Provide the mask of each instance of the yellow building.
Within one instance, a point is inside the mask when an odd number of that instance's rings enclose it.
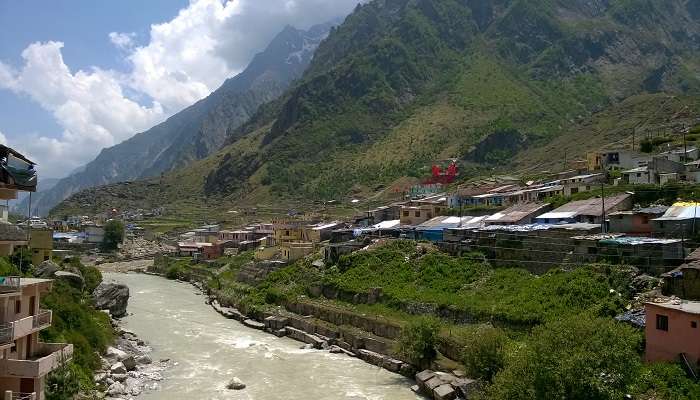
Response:
[[[295,242],[303,240],[303,235],[304,231],[300,223],[276,223],[273,228],[273,236],[276,244]]]
[[[280,245],[281,255],[282,260],[284,260],[290,263],[294,262],[311,254],[314,252],[314,244],[309,242],[299,242],[295,243],[288,243]]]
[[[32,265],[37,266],[43,262],[51,259],[53,247],[53,231],[50,229],[32,229],[29,245],[32,256]]]

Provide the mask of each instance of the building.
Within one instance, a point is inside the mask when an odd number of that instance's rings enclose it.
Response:
[[[534,220],[538,223],[547,224],[578,223],[603,224],[603,213],[606,217],[614,212],[630,209],[632,205],[632,197],[628,194],[609,196],[604,199],[598,198],[570,202],[548,213],[539,216]]]
[[[668,362],[687,361],[691,367],[696,368],[700,359],[700,302],[682,301],[677,300],[660,303],[645,303],[646,325],[645,329],[646,345],[645,360],[649,362]]]
[[[487,217],[472,217],[468,216],[464,217],[448,216],[442,216],[434,218],[419,225],[415,229],[415,239],[431,240],[429,241],[439,242],[444,240],[443,234],[446,229],[466,228],[473,229],[483,226],[483,222]]]
[[[96,225],[84,225],[83,227],[85,235],[85,242],[87,243],[98,244],[103,242],[104,238],[105,231],[103,226]]]
[[[17,198],[17,191],[36,192],[37,176],[34,168],[36,164],[28,159],[18,152],[6,146],[0,144],[0,200],[13,200]],[[0,205],[0,256],[7,256],[12,255],[16,246],[24,246],[28,244],[29,239],[28,234],[19,227],[9,223],[8,217],[9,211],[6,205]]]
[[[293,242],[298,242],[303,240],[303,226],[304,224],[300,221],[279,221],[274,224],[273,231],[273,237],[276,244],[279,244]]]
[[[51,259],[53,247],[53,230],[49,229],[32,229],[31,232],[29,246],[31,250],[32,258],[32,264],[37,266],[43,262]]]
[[[700,154],[699,150],[695,147],[689,147],[686,149],[680,148],[660,153],[659,156],[671,161],[678,163],[684,163],[692,161],[698,160]]]
[[[604,182],[605,178],[605,174],[587,174],[585,175],[579,175],[568,178],[562,179],[557,183],[563,186],[563,195],[568,197],[578,193],[591,191],[597,187],[599,183]]]
[[[535,218],[536,217],[550,210],[551,208],[550,204],[538,203],[523,203],[512,206],[505,210],[496,213],[486,218],[484,223],[487,225],[520,225],[533,223]]]
[[[40,296],[51,290],[52,280],[30,278],[4,277],[0,279],[0,370],[0,392],[4,393],[6,399],[44,399],[45,379],[47,374],[72,358],[73,348],[72,344],[57,344],[39,342],[39,332],[52,325],[52,311],[39,309]]]
[[[653,181],[648,166],[644,166],[629,170],[622,171],[622,180],[624,183],[636,185],[637,184],[649,184],[653,183]]]
[[[309,242],[297,242],[293,243],[284,243],[279,246],[280,251],[282,260],[286,261],[290,263],[294,262],[311,254],[314,252],[314,244]]]
[[[621,233],[637,235],[647,235],[653,232],[651,220],[662,216],[667,211],[669,207],[665,206],[653,206],[629,211],[620,211],[609,214],[609,231],[615,233]]]
[[[699,209],[700,203],[690,202],[678,202],[668,209],[664,215],[651,221],[653,232],[667,236],[684,237],[692,234],[698,230],[698,226],[700,215]]]
[[[595,152],[587,154],[588,167],[589,171],[611,170],[628,170],[644,166],[650,161],[651,157],[648,155],[629,150],[609,150],[605,151]]]
[[[333,222],[329,223],[322,223],[311,225],[304,227],[303,231],[302,240],[313,243],[318,243],[330,240],[331,236],[333,230],[340,228],[342,224],[338,222]]]
[[[416,206],[406,205],[401,207],[401,218],[400,216],[401,225],[410,226],[414,226],[419,225],[435,217],[435,208],[431,205],[424,205]]]

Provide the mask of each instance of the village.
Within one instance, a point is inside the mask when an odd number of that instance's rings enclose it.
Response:
[[[638,268],[644,279],[660,282],[661,290],[643,295],[642,308],[632,309],[617,318],[646,331],[646,361],[682,361],[692,375],[700,356],[694,334],[700,320],[700,248],[697,235],[700,205],[692,195],[684,197],[679,188],[692,188],[700,178],[700,154],[696,148],[670,150],[653,156],[624,150],[590,153],[587,160],[576,162],[577,168],[537,182],[501,177],[456,185],[459,170],[455,163],[444,169],[434,165],[431,177],[397,200],[359,212],[349,218],[321,218],[318,213],[291,212],[266,220],[258,220],[255,211],[246,211],[249,222],[243,225],[206,224],[187,231],[158,234],[140,226],[168,212],[165,208],[149,210],[109,210],[93,216],[72,216],[55,220],[32,217],[13,225],[9,223],[7,206],[3,210],[4,234],[2,240],[6,256],[26,248],[34,266],[53,259],[80,256],[98,264],[115,258],[101,252],[108,221],[120,221],[126,230],[115,260],[130,261],[166,257],[204,265],[222,258],[250,252],[254,261],[238,271],[238,281],[253,283],[284,267],[310,256],[321,255],[314,264],[320,266],[337,264],[344,256],[363,251],[377,243],[406,240],[430,243],[447,254],[463,257],[477,256],[495,267],[517,267],[541,275],[554,268],[574,269],[592,264],[629,265]],[[351,205],[357,206],[358,200],[350,200]],[[20,154],[8,148],[9,154]]]
[[[350,218],[325,220],[312,213],[295,212],[238,226],[204,225],[188,231],[157,236],[138,224],[163,214],[165,209],[122,211],[114,209],[92,216],[76,216],[45,222],[35,218],[26,221],[32,232],[29,244],[35,265],[49,259],[52,254],[97,253],[104,238],[104,224],[110,220],[124,221],[127,236],[122,247],[122,259],[129,260],[168,256],[205,264],[226,256],[253,252],[255,263],[239,273],[242,281],[258,279],[313,254],[322,254],[322,265],[334,265],[344,256],[364,249],[378,241],[405,240],[427,241],[451,255],[479,254],[495,266],[516,266],[540,275],[555,267],[571,269],[590,264],[633,265],[651,279],[663,279],[663,293],[646,300],[645,311],[631,310],[629,320],[646,329],[646,357],[651,361],[683,359],[690,366],[700,360],[700,351],[692,333],[700,319],[700,252],[696,225],[700,220],[696,198],[669,197],[664,190],[697,184],[700,179],[700,152],[695,147],[672,149],[653,156],[626,150],[597,152],[576,163],[577,168],[538,182],[506,178],[486,179],[456,186],[457,166],[453,163],[447,168],[433,167],[431,178],[410,190],[414,195],[358,213]],[[648,204],[639,204],[653,188],[658,197]]]

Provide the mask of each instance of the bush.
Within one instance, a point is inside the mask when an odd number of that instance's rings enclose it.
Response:
[[[437,319],[430,317],[420,317],[411,321],[403,328],[397,344],[397,353],[407,361],[422,368],[428,368],[437,356],[437,347],[440,324]]]
[[[493,385],[488,389],[488,398],[493,399],[511,399],[526,398],[549,399],[621,399],[635,380],[641,368],[639,349],[641,341],[641,335],[631,327],[606,318],[601,318],[582,315],[550,322],[534,329],[531,336],[523,348],[515,352],[506,362],[506,367],[496,375]]]
[[[632,392],[636,395],[635,398],[646,399],[662,399],[685,400],[700,399],[700,384],[687,377],[685,371],[677,364],[656,363],[644,366],[642,371],[633,387]]]
[[[478,325],[480,326],[469,327],[461,336],[463,347],[461,360],[464,365],[467,375],[473,378],[478,378],[487,381],[491,381],[496,374],[504,367],[506,356],[506,346],[508,342],[508,338],[505,332],[499,328],[495,328],[489,325]]]

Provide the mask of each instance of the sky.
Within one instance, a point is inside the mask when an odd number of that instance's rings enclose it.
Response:
[[[112,146],[150,128],[211,93],[227,79],[242,71],[256,53],[263,50],[269,41],[288,24],[302,29],[346,15],[357,5],[357,0],[53,0],[0,0],[0,24],[5,32],[0,37],[0,142],[19,150],[36,162],[41,177],[61,178],[95,158],[103,148]]]

